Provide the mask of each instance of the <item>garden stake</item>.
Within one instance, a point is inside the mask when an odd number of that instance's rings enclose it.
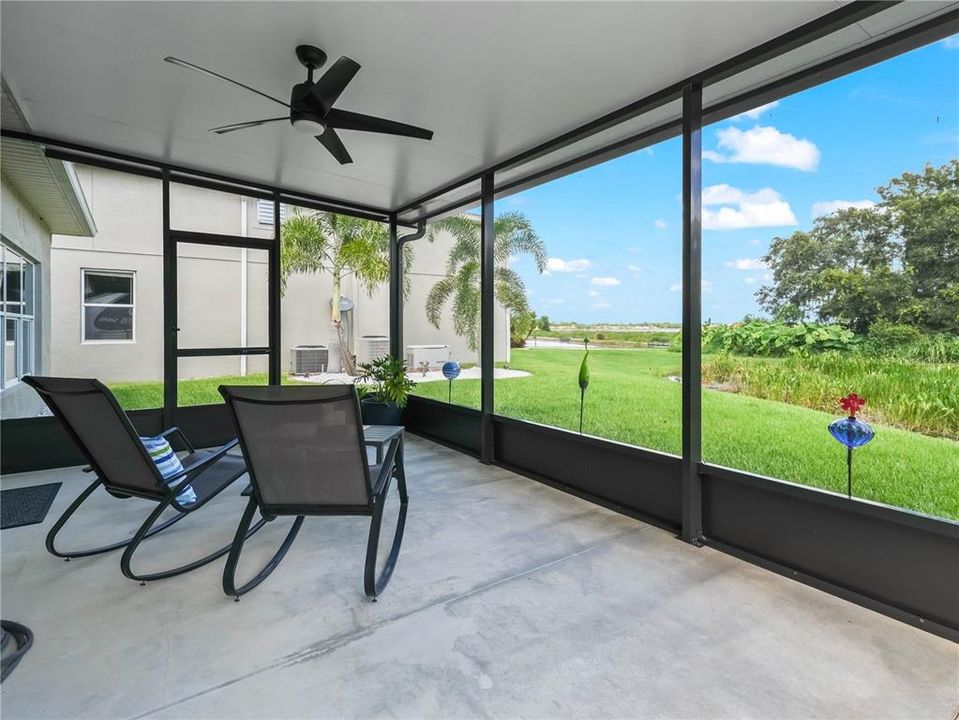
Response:
[[[454,379],[458,377],[461,369],[459,364],[451,359],[443,364],[442,369],[442,373],[447,379],[449,383],[448,404],[451,404],[452,383]]]
[[[579,371],[578,381],[581,392],[580,416],[579,421],[579,433],[583,434],[583,421],[585,393],[589,383],[590,375],[588,364],[589,349],[588,348],[588,338],[584,338],[585,353],[583,357]]]
[[[856,418],[857,413],[866,402],[854,392],[838,401],[842,408],[848,412],[848,416],[834,421],[827,427],[833,437],[847,447],[847,497],[851,500],[853,448],[864,446],[874,438],[874,432],[868,424]]]

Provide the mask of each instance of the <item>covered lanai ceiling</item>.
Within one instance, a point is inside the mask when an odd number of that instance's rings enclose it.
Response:
[[[379,208],[394,209],[457,178],[469,175],[838,9],[846,3],[812,2],[411,2],[177,2],[4,2],[2,6],[2,74],[17,96],[33,133]],[[302,42],[323,48],[332,60],[346,54],[363,66],[336,106],[434,129],[433,142],[346,131],[340,133],[356,162],[341,167],[313,140],[282,122],[221,136],[207,132],[210,127],[283,114],[283,109],[258,96],[163,62],[169,54],[220,72],[282,99],[306,76],[292,50]],[[847,27],[839,42],[819,49],[820,57],[795,57],[796,67],[945,10],[952,3],[904,3],[882,20],[877,16]],[[769,76],[785,69],[769,66]]]

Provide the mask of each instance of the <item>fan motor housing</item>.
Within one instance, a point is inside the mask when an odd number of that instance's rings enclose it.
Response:
[[[296,130],[306,133],[316,135],[323,133],[327,129],[322,116],[310,107],[307,97],[312,85],[308,82],[295,85],[292,90],[290,104],[290,123]]]

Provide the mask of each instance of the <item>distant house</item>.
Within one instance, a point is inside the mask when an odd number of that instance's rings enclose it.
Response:
[[[13,279],[36,272],[44,316],[33,326],[16,299],[8,303],[5,323],[10,329],[5,355],[10,355],[10,384],[27,372],[48,372],[54,375],[96,377],[106,382],[163,380],[163,258],[161,182],[156,179],[94,167],[47,160],[36,147],[22,146],[31,157],[14,156],[18,143],[4,141],[4,243],[9,261],[9,288],[33,286],[30,281]],[[180,243],[177,254],[179,347],[257,347],[268,345],[267,251]],[[273,238],[273,202],[173,183],[171,187],[171,226],[177,229],[252,237]],[[432,349],[429,357],[477,363],[478,358],[452,330],[451,322],[434,329],[425,318],[425,298],[433,284],[444,275],[450,239],[442,236],[433,244],[424,239],[415,243],[411,291],[404,317],[404,344],[448,346],[448,350]],[[282,371],[290,372],[292,347],[327,344],[332,286],[328,274],[291,276],[284,291],[281,321]],[[350,276],[341,290],[354,306],[344,320],[358,354],[383,345],[364,341],[364,336],[389,336],[388,296],[385,284],[371,296]],[[46,210],[29,210],[11,179],[26,160],[45,168],[60,204],[74,209],[47,227],[41,219],[53,216],[52,201],[45,194]],[[267,356],[181,357],[177,366],[181,379],[266,373]],[[507,359],[509,322],[501,308],[496,346],[498,360]],[[4,392],[4,416],[32,415],[34,402],[19,406]],[[19,216],[36,218],[36,228],[6,229]],[[42,345],[43,349],[24,354],[22,343]],[[13,357],[34,358],[17,365]],[[21,340],[43,328],[34,340]]]
[[[0,264],[2,268],[0,295],[3,336],[3,351],[0,355],[0,373],[3,377],[0,392],[0,416],[7,418],[39,414],[43,406],[36,394],[19,380],[25,375],[50,372],[53,362],[51,323],[52,318],[51,275],[52,236],[94,235],[96,227],[73,167],[68,163],[48,158],[35,144],[5,139],[0,149],[2,206],[0,210]],[[2,110],[4,127],[26,128],[23,116],[4,82],[2,86]]]

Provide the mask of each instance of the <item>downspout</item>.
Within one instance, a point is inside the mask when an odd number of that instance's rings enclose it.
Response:
[[[391,249],[390,302],[391,306],[390,319],[390,333],[391,353],[395,358],[405,358],[403,343],[403,303],[404,299],[403,284],[402,250],[406,243],[422,239],[426,233],[426,221],[419,221],[413,233],[397,238]],[[392,232],[396,233],[395,216],[392,221]]]
[[[242,246],[240,260],[240,284],[240,347],[246,347],[248,342],[248,248]],[[248,227],[248,199],[244,196],[241,200],[241,237],[247,237]],[[240,376],[246,376],[248,371],[248,361],[246,355],[240,355]]]

